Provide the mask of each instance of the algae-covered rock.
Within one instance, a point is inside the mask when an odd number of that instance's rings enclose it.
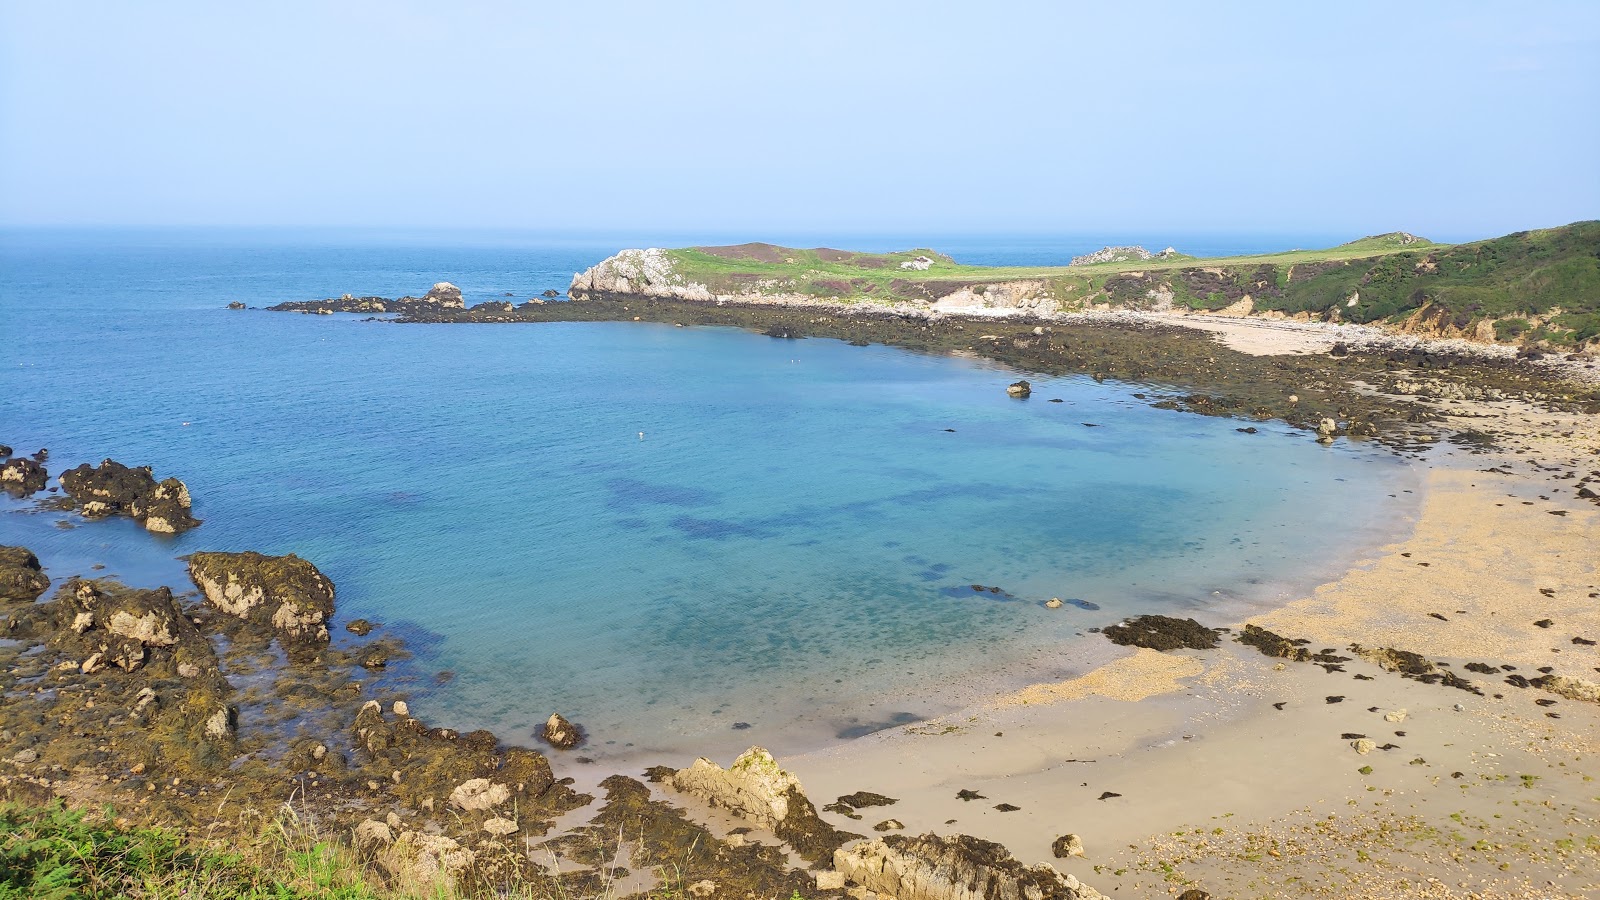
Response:
[[[1530,680],[1531,685],[1569,699],[1590,702],[1600,702],[1600,683],[1569,676],[1549,674]]]
[[[147,530],[158,533],[173,534],[201,524],[191,514],[191,496],[183,482],[175,478],[156,480],[150,467],[129,467],[107,458],[97,468],[84,464],[62,473],[60,479],[63,491],[76,503],[81,514],[89,518],[126,515],[140,522]]]
[[[16,496],[28,496],[44,489],[48,476],[47,470],[36,461],[23,457],[8,459],[0,468],[0,489]]]
[[[1031,384],[1025,380],[1020,380],[1008,386],[1006,390],[1008,395],[1017,398],[1028,398],[1031,394]]]
[[[825,862],[839,846],[859,836],[838,831],[819,818],[814,806],[804,795],[797,777],[781,768],[765,748],[752,747],[740,755],[727,770],[702,757],[664,780],[674,789],[697,797],[772,831],[810,862]]]
[[[234,553],[198,552],[188,558],[190,578],[203,591],[207,604],[264,628],[270,628],[288,653],[301,654],[327,646],[330,638],[327,623],[334,613],[334,584],[309,562],[292,554],[276,557],[253,552]]]
[[[1160,615],[1141,615],[1103,629],[1103,635],[1117,645],[1143,647],[1160,651],[1169,651],[1182,648],[1195,649],[1210,649],[1218,646],[1219,630],[1203,626],[1193,619],[1182,619]]]
[[[13,601],[32,602],[45,592],[51,582],[43,573],[41,565],[33,553],[22,547],[0,546],[0,601]]]
[[[1104,900],[1104,895],[1045,864],[1025,866],[999,844],[964,835],[945,837],[926,833],[918,837],[894,835],[839,850],[834,855],[834,868],[863,889],[894,900]]]

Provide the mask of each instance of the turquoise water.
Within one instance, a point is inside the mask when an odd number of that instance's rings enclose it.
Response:
[[[417,294],[434,280],[455,280],[472,301],[557,287],[616,246],[510,240],[431,245],[299,243],[284,238],[10,236],[0,274],[0,440],[26,452],[49,446],[51,472],[108,456],[186,479],[205,525],[176,539],[151,536],[127,521],[93,522],[8,501],[0,542],[32,547],[58,579],[98,564],[134,583],[188,586],[175,556],[203,548],[300,553],[338,584],[340,619],[375,618],[411,639],[418,672],[454,671],[453,681],[417,693],[417,711],[434,724],[491,728],[515,742],[555,710],[589,728],[591,756],[677,759],[759,743],[789,751],[950,709],[996,689],[1080,670],[1105,654],[1104,640],[1083,633],[1132,612],[1173,611],[1221,621],[1329,578],[1392,527],[1409,470],[1377,450],[1321,446],[1276,424],[1242,435],[1236,422],[1152,409],[1130,395],[1152,387],[1039,376],[1028,402],[1003,394],[1019,373],[990,363],[819,340],[781,341],[737,330],[630,323],[423,327],[220,308],[234,298],[255,306],[342,293]],[[1050,596],[1076,602],[1049,611]]]

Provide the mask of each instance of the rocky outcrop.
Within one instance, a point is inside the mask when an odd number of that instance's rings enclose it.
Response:
[[[8,459],[0,468],[0,489],[15,496],[28,496],[44,489],[48,476],[47,470],[36,461],[23,457]]]
[[[692,301],[712,301],[718,299],[706,285],[687,281],[677,272],[669,253],[658,248],[624,250],[581,273],[575,275],[567,292],[576,300],[592,294],[633,294],[666,297]]]
[[[229,614],[272,630],[285,650],[294,657],[327,647],[330,637],[327,624],[334,611],[334,584],[309,562],[292,554],[276,557],[253,552],[234,553],[198,552],[188,558],[188,568],[191,579],[202,591],[208,604]]]
[[[22,641],[42,643],[55,680],[75,679],[74,697],[88,685],[103,686],[97,714],[93,703],[81,710],[103,726],[108,718],[133,732],[138,751],[159,753],[170,759],[203,766],[221,765],[234,756],[237,710],[228,702],[231,693],[210,643],[183,612],[168,589],[138,590],[110,580],[69,580],[50,601],[30,606],[6,619],[6,637]],[[70,705],[52,705],[52,720],[73,710]]]
[[[1126,246],[1106,247],[1092,253],[1074,257],[1069,265],[1078,266],[1106,263],[1168,259],[1179,255],[1174,248],[1169,247],[1158,253],[1152,253],[1140,245]]]
[[[461,290],[455,285],[449,282],[439,282],[434,284],[426,294],[419,300],[423,303],[432,304],[448,308],[464,309],[465,305]],[[403,302],[410,298],[401,298]]]
[[[33,602],[45,592],[51,582],[43,573],[39,560],[32,552],[22,547],[0,546],[0,601],[10,601]]]
[[[769,830],[792,846],[801,856],[814,863],[823,863],[844,843],[859,836],[837,831],[820,819],[815,808],[804,795],[797,777],[781,768],[769,752],[761,747],[752,747],[740,755],[727,770],[702,757],[688,768],[680,770],[663,780],[674,789],[694,796]]]
[[[540,730],[540,738],[553,747],[564,750],[576,748],[584,741],[584,735],[581,729],[569,721],[558,713],[553,713]]]
[[[1045,864],[1028,867],[1013,857],[999,844],[964,835],[945,837],[926,833],[919,837],[894,835],[837,851],[834,856],[834,868],[861,888],[895,900],[1104,900],[1104,895]]]
[[[191,496],[183,482],[175,478],[156,480],[150,467],[129,467],[108,458],[95,468],[85,463],[61,474],[60,480],[63,491],[77,504],[80,513],[88,519],[120,515],[132,517],[154,533],[174,534],[199,525],[200,521],[191,515]]]

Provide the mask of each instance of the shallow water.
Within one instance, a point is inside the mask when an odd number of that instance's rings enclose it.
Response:
[[[1151,387],[1033,376],[1033,398],[1013,401],[1003,390],[1019,373],[981,361],[816,340],[781,341],[737,330],[631,323],[424,327],[219,308],[230,299],[256,305],[342,293],[417,294],[438,278],[460,282],[472,301],[557,287],[607,250],[573,246],[336,247],[287,243],[30,239],[7,246],[0,282],[0,439],[25,452],[48,445],[51,471],[108,456],[186,479],[205,525],[176,539],[150,536],[129,521],[92,522],[9,502],[0,518],[0,542],[32,547],[57,579],[100,565],[134,583],[187,587],[177,555],[204,548],[300,553],[338,584],[340,622],[362,615],[401,630],[417,649],[416,671],[456,673],[413,705],[435,724],[491,728],[514,742],[555,710],[589,728],[591,757],[683,757],[759,743],[787,751],[948,710],[996,688],[1079,670],[1106,652],[1105,641],[1081,633],[1135,611],[1174,611],[1219,621],[1331,578],[1393,527],[1410,471],[1377,449],[1322,446],[1277,424],[1241,435],[1238,422],[1153,409],[1130,395]]]

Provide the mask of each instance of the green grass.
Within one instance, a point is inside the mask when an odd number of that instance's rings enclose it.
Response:
[[[362,868],[346,849],[325,842],[307,841],[293,825],[280,820],[248,856],[195,843],[174,832],[158,828],[120,827],[80,810],[67,810],[58,803],[46,807],[0,806],[0,897],[4,900],[110,900],[114,898],[237,898],[241,900],[294,900],[316,898],[335,900],[377,900],[381,895],[362,878]]]
[[[1331,248],[1195,260],[1191,257],[1072,266],[1028,267],[968,266],[926,249],[884,254],[856,253],[753,245],[746,258],[729,258],[697,247],[667,251],[680,275],[720,294],[798,294],[825,299],[886,305],[926,303],[962,287],[1009,281],[1034,281],[1066,311],[1101,303],[1134,308],[1150,306],[1152,294],[1196,310],[1217,310],[1249,295],[1256,309],[1363,323],[1397,321],[1431,304],[1439,321],[1465,329],[1490,319],[1500,339],[1541,340],[1564,346],[1600,337],[1600,220],[1456,245],[1439,244],[1399,232],[1367,237]],[[921,255],[934,260],[926,271],[901,269],[900,264]]]

